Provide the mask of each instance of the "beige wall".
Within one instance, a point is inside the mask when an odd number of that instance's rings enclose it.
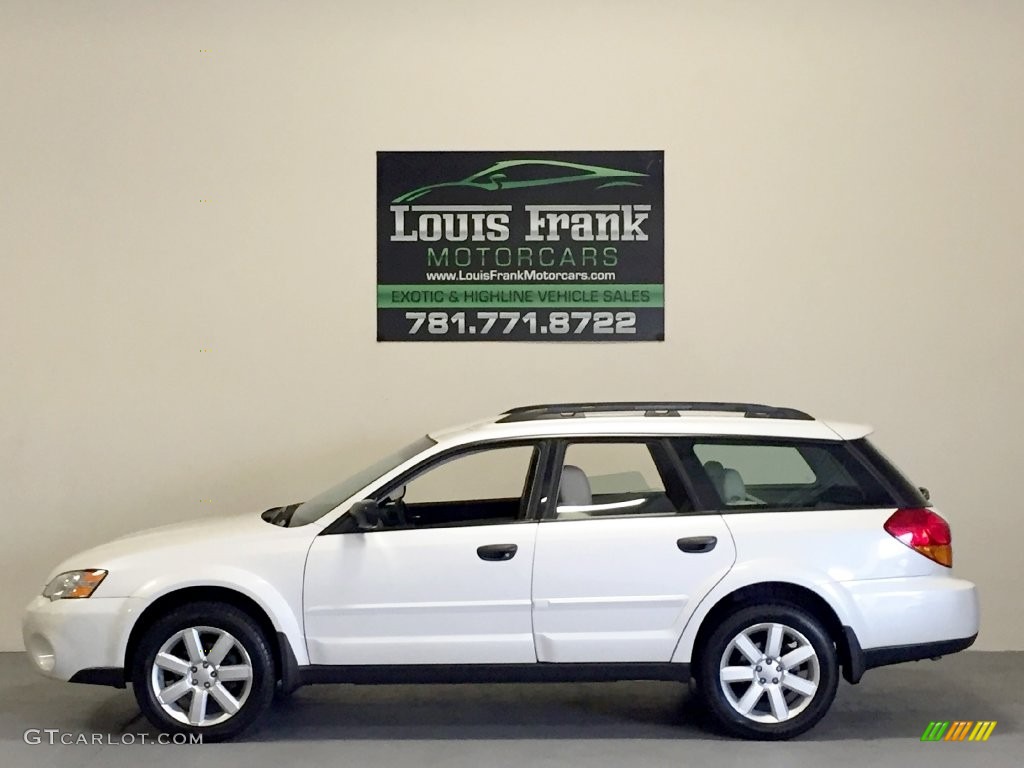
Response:
[[[1024,648],[1019,596],[1022,456],[1024,170],[1024,4],[1016,2],[386,2],[83,3],[0,2],[0,468],[2,500],[0,648],[20,648],[19,612],[60,558],[137,528],[188,518],[260,509],[310,496],[357,463],[429,429],[537,400],[616,398],[751,399],[877,425],[877,439],[954,518],[957,570],[981,585],[985,613],[980,648]],[[416,149],[662,149],[666,150],[667,342],[659,344],[377,344],[374,340],[374,151]]]

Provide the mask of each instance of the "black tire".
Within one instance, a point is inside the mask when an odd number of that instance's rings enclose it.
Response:
[[[826,714],[836,694],[839,679],[838,660],[834,643],[817,619],[803,609],[788,604],[768,604],[743,607],[725,618],[711,634],[700,650],[696,673],[699,688],[708,709],[717,724],[727,733],[741,738],[759,740],[780,740],[792,738],[810,729]],[[733,640],[742,632],[759,624],[780,624],[803,635],[813,649],[817,660],[817,687],[802,710],[785,721],[759,722],[740,713],[730,702],[729,696],[742,701],[741,694],[746,692],[748,686],[757,686],[759,681],[726,683],[720,680],[720,668],[723,664],[723,657]],[[767,693],[757,700],[756,708],[752,712],[755,717],[767,718],[772,714],[770,697]],[[790,688],[780,687],[784,697],[793,697],[798,706],[805,700]],[[799,677],[807,667],[789,673]],[[778,674],[770,666],[765,674]],[[766,647],[755,642],[759,650],[764,651]],[[766,679],[769,683],[776,678]]]
[[[269,708],[275,689],[275,679],[273,657],[265,635],[255,620],[242,610],[232,605],[214,602],[197,602],[179,607],[157,620],[146,629],[136,649],[131,671],[134,695],[143,714],[161,732],[173,734],[201,734],[204,742],[216,742],[232,738],[254,723]],[[192,627],[207,627],[229,633],[244,650],[251,665],[251,687],[237,711],[220,722],[208,725],[195,725],[181,721],[166,712],[153,691],[152,679],[156,657],[161,647],[177,633]],[[195,694],[189,691],[173,706],[182,710]],[[225,714],[215,702],[210,708]],[[241,658],[237,649],[232,649],[236,661]],[[223,683],[233,686],[237,683]]]

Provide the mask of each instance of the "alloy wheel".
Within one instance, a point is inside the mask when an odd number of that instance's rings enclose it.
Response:
[[[754,624],[739,632],[726,647],[719,664],[719,678],[722,691],[733,709],[747,719],[760,723],[781,723],[796,717],[805,710],[814,698],[821,680],[821,668],[817,653],[806,636],[786,624],[773,622]]]
[[[153,696],[166,714],[181,723],[193,726],[212,726],[226,721],[239,711],[249,696],[253,683],[253,665],[248,653],[239,640],[227,631],[209,626],[194,626],[175,632],[158,650],[152,666],[150,684]]]

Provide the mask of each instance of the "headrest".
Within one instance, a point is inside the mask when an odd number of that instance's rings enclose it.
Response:
[[[564,465],[562,469],[558,498],[559,505],[576,506],[586,506],[592,504],[592,495],[589,480],[582,469],[573,465]]]
[[[727,504],[745,500],[746,498],[746,491],[744,482],[739,472],[734,469],[724,469],[722,484],[722,493],[723,501]]]
[[[704,463],[703,467],[709,479],[718,493],[722,496],[723,490],[722,482],[724,473],[724,467],[720,462],[712,460]]]

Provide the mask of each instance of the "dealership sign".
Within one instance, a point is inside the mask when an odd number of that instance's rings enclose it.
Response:
[[[611,151],[607,152],[379,152],[377,159],[377,334],[380,341],[616,341],[664,339],[664,250],[663,151]]]

